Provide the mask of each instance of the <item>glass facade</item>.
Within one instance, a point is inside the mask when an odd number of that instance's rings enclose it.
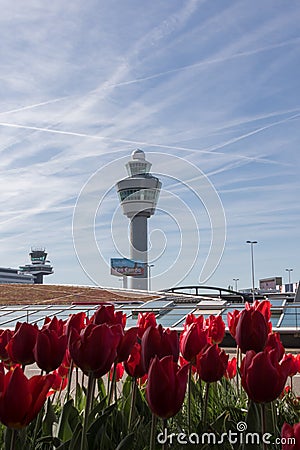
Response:
[[[127,199],[130,200],[144,201],[148,201],[155,202],[157,199],[157,195],[159,194],[159,190],[157,189],[127,189],[119,192],[119,195],[121,202]]]

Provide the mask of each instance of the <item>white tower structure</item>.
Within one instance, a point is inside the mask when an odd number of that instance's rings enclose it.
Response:
[[[154,214],[160,191],[162,185],[158,178],[150,174],[150,169],[152,164],[145,159],[145,153],[141,150],[137,149],[131,154],[131,159],[126,165],[128,177],[117,182],[116,186],[123,212],[130,220],[130,260],[144,264],[144,275],[131,277],[131,282],[129,286],[133,289],[148,290],[148,238],[147,219]]]

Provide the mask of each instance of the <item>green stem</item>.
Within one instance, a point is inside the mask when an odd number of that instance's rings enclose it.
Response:
[[[116,382],[116,373],[117,363],[115,362],[113,367],[113,371],[112,380],[110,386],[109,394],[108,405],[110,405],[112,400],[114,390]]]
[[[240,358],[240,349],[237,345],[236,354],[236,360],[237,366],[236,375],[236,379],[237,393],[239,397],[240,395],[240,381],[239,376]]]
[[[86,402],[84,418],[81,440],[81,445],[80,450],[88,450],[87,444],[87,440],[86,436],[88,427],[88,420],[91,407],[93,399],[93,395],[95,382],[95,378],[90,374],[89,373],[88,380],[87,395]]]
[[[135,406],[136,395],[137,385],[137,381],[135,377],[133,378],[132,379],[132,391],[130,409],[128,423],[128,433],[130,433],[132,423],[133,413]]]
[[[15,429],[11,429],[10,446],[10,450],[15,450],[16,439],[17,435],[17,430]]]
[[[266,432],[266,414],[265,405],[263,402],[261,405],[261,418],[262,430],[262,434],[263,436]],[[263,442],[263,450],[267,450],[267,446],[265,442]]]
[[[188,434],[190,434],[191,430],[191,391],[192,373],[192,365],[191,361],[189,365],[188,380],[188,401],[187,405],[188,423]]]
[[[79,378],[78,367],[76,367],[75,370],[75,406],[78,410],[79,406],[78,404],[79,396],[78,394],[79,390]]]
[[[164,433],[166,429],[166,435],[168,435],[168,431],[167,428],[168,424],[167,423],[167,419],[163,419],[163,433]],[[162,446],[162,450],[167,450],[168,446],[167,444],[167,440],[165,441],[164,441]]]
[[[198,382],[199,384],[200,398],[201,414],[203,410],[203,387],[201,379],[199,377]]]
[[[203,421],[203,429],[205,429],[207,420],[207,412],[208,406],[209,390],[210,384],[208,381],[206,384],[205,394],[204,403]]]
[[[68,382],[66,396],[66,401],[68,401],[70,397],[71,383],[73,368],[73,362],[72,360],[69,368],[68,377]]]
[[[150,446],[149,450],[155,450],[155,444],[156,430],[156,426],[157,418],[153,412],[152,415],[151,429],[150,440]]]
[[[44,407],[42,407],[37,416],[34,431],[33,438],[31,448],[34,450],[36,449],[36,442],[38,434],[41,428],[43,415],[44,411]],[[50,401],[50,399],[47,400]]]
[[[276,406],[274,400],[271,404],[271,408],[272,424],[272,432],[274,436],[276,432]]]

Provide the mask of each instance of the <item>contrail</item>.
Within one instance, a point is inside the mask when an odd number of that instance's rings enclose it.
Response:
[[[32,109],[37,107],[47,105],[53,103],[58,102],[70,97],[71,96],[65,96],[63,97],[62,97],[46,101],[31,105],[25,106],[10,110],[6,111],[0,112],[0,115],[13,113],[23,111],[28,109]]]
[[[179,67],[149,75],[147,76],[125,81],[117,83],[107,84],[103,85],[99,88],[93,90],[83,95],[86,96],[96,93],[100,91],[104,91],[116,87],[120,87],[133,84],[142,82],[161,77],[166,75],[191,69],[203,66],[214,64],[221,62],[232,60],[238,58],[248,56],[266,51],[273,49],[282,47],[296,43],[300,42],[300,38],[296,38],[288,41],[263,47],[249,51],[241,52],[231,55],[217,58],[209,59],[184,66]],[[0,112],[0,115],[13,113],[31,109],[57,102],[61,101],[68,98],[76,97],[76,95],[70,95],[66,96],[31,105],[25,106],[18,108],[6,111]]]
[[[125,139],[120,139],[103,136],[60,130],[48,128],[29,126],[25,125],[0,122],[0,126],[30,130],[58,134],[74,136],[88,138],[98,140],[107,140],[113,142],[123,143],[132,145],[152,147],[196,152],[217,155],[228,156],[228,153],[216,151],[214,151],[261,132],[267,129],[286,122],[300,117],[300,113],[294,115],[259,128],[248,133],[239,136],[223,143],[204,149],[200,149],[178,146],[152,143],[141,141],[137,141]],[[265,158],[245,156],[245,155],[233,155],[230,156],[252,162],[254,161],[268,163],[275,163],[272,160]]]
[[[249,56],[266,51],[274,49],[279,48],[293,44],[299,43],[300,38],[296,38],[288,41],[259,48],[252,50],[237,53],[232,55],[214,58],[201,61],[195,63],[161,72],[143,77],[138,78],[131,80],[121,82],[110,85],[106,85],[105,88],[106,89],[114,87],[124,86],[145,81],[161,77],[162,76],[186,70],[203,66],[214,64],[231,60],[242,57]]]
[[[248,137],[254,135],[263,131],[270,128],[280,124],[285,123],[291,120],[296,119],[300,117],[300,113],[298,113],[294,115],[284,119],[282,119],[272,123],[256,129],[252,131],[237,137],[229,140],[222,144],[219,144],[215,146],[210,147],[210,152],[214,153],[219,154],[219,152],[214,152],[214,149],[219,149],[239,141]],[[261,158],[260,157],[260,161],[264,160],[265,159]],[[270,160],[265,160],[266,161],[270,162]]]

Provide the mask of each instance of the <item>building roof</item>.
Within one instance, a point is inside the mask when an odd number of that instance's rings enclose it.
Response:
[[[127,291],[126,290],[84,286],[33,284],[0,284],[0,305],[13,305],[36,304],[36,305],[55,304],[90,303],[100,304],[98,302],[110,302],[114,301],[119,302],[138,300],[146,301],[155,297],[147,293]]]

